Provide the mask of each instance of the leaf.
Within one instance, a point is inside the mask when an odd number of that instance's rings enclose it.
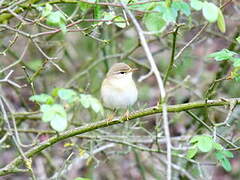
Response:
[[[224,151],[221,151],[225,156],[229,158],[233,158],[234,157],[233,153],[227,150],[222,150]]]
[[[67,115],[65,110],[63,106],[59,104],[55,104],[51,105],[41,105],[41,109],[40,107],[41,112],[43,112],[42,118],[43,122],[50,122],[51,127],[57,131],[62,131],[66,129],[67,125]]]
[[[177,11],[173,8],[168,8],[166,7],[163,13],[162,17],[165,21],[170,23],[171,22],[175,22],[177,17]]]
[[[222,150],[223,148],[224,147],[220,144],[215,142],[213,144],[213,148],[217,150]]]
[[[45,17],[49,15],[52,11],[53,7],[48,3],[46,3],[45,7],[42,12],[42,17]]]
[[[148,31],[150,31],[163,32],[165,29],[167,25],[166,21],[163,20],[162,15],[161,13],[146,13],[143,19],[143,21]]]
[[[80,102],[83,106],[85,108],[89,108],[90,106],[89,95],[81,94],[80,95]]]
[[[225,33],[226,29],[226,27],[224,17],[222,12],[219,8],[217,23],[219,30],[223,33]]]
[[[42,63],[43,62],[39,59],[34,59],[36,60],[32,60],[28,62],[27,63],[27,67],[34,71],[37,71],[40,67],[41,69]]]
[[[224,155],[222,152],[216,152],[215,155],[217,159],[220,163],[223,168],[227,171],[228,171],[228,172],[232,170],[232,169],[231,165],[229,161]]]
[[[236,39],[238,42],[239,44],[240,42],[240,37],[239,35]]]
[[[232,169],[231,163],[229,161],[225,156],[224,158],[220,160],[220,162],[222,166],[226,171],[230,172]]]
[[[190,5],[192,8],[198,11],[202,9],[203,5],[203,3],[201,1],[197,0],[191,0]]]
[[[236,53],[232,51],[227,50],[229,49],[224,49],[222,50],[208,55],[207,57],[212,58],[213,58],[217,61],[227,60],[231,60],[233,56],[237,54],[238,53]]]
[[[233,66],[236,67],[240,67],[240,58],[232,58],[233,63],[234,61]]]
[[[201,135],[197,144],[197,148],[198,147],[200,151],[204,152],[208,152],[212,150],[213,145],[213,141],[211,137],[209,136],[207,136],[203,135],[202,137]]]
[[[173,1],[172,4],[171,8],[175,9],[176,11],[180,11],[187,16],[189,16],[191,13],[189,5],[185,2],[183,1]]]
[[[115,16],[115,13],[112,11],[108,12],[104,12],[104,20],[110,20],[104,23],[108,24],[106,25],[112,24],[111,20],[113,20]]]
[[[66,101],[70,103],[74,102],[75,101],[77,97],[77,93],[74,91],[70,89],[66,89],[62,88],[58,90],[58,95],[61,99]]]
[[[104,111],[102,105],[99,101],[99,100],[93,97],[91,97],[90,100],[91,107],[96,113],[100,112],[102,116],[103,114],[104,116]]]
[[[211,23],[216,22],[218,18],[219,13],[219,9],[216,5],[212,3],[204,2],[203,4],[202,11],[204,18]]]
[[[191,144],[198,142],[201,137],[202,136],[195,136],[191,138],[190,143],[193,143]]]
[[[91,179],[87,178],[78,177],[73,180],[89,180]]]
[[[197,154],[198,150],[195,146],[194,148],[189,149],[187,152],[187,153],[186,157],[190,159],[191,159]]]
[[[84,108],[89,108],[90,106],[92,110],[97,113],[99,112],[102,116],[104,113],[103,107],[99,100],[90,95],[86,94],[80,94],[80,101]]]
[[[53,129],[59,132],[60,132],[64,131],[67,127],[67,119],[62,117],[63,116],[61,116],[57,114],[56,113],[55,119],[51,120],[50,124]]]
[[[47,24],[52,26],[56,26],[60,27],[60,25],[64,23],[65,25],[66,20],[65,16],[59,11],[54,11],[56,12],[52,12],[47,16],[47,20],[46,22]]]
[[[116,25],[121,28],[125,28],[127,26],[124,18],[120,16],[119,16],[115,18],[114,17],[114,21],[115,25]],[[123,22],[120,22],[121,20]],[[119,22],[117,22],[118,20]]]
[[[53,104],[54,102],[54,100],[51,95],[45,94],[44,93],[39,95],[34,95],[29,98],[29,100],[35,102],[43,104]]]

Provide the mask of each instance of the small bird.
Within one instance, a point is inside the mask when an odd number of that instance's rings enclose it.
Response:
[[[138,92],[134,81],[132,77],[132,73],[137,70],[136,68],[132,68],[128,65],[124,63],[115,63],[110,69],[102,83],[101,88],[101,96],[105,107],[115,110],[122,109],[127,109],[131,106],[136,102],[138,96]]]

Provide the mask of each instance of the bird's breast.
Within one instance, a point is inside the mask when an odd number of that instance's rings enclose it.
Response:
[[[116,81],[109,83],[103,83],[101,90],[101,95],[105,106],[112,109],[116,108],[117,109],[122,108],[126,108],[129,106],[131,106],[136,102],[138,94],[137,89],[133,80],[129,80],[128,82],[119,80],[120,81]]]

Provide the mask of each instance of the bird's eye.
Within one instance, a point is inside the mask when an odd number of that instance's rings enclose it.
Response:
[[[123,72],[118,72],[121,74],[125,74],[125,72],[121,71]]]

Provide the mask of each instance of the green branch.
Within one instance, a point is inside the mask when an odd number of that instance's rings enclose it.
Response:
[[[25,157],[30,158],[39,153],[50,146],[54,145],[56,143],[71,137],[98,129],[100,128],[107,127],[117,124],[124,123],[125,121],[129,121],[138,118],[162,112],[162,107],[160,106],[156,106],[148,108],[134,112],[132,112],[128,117],[128,119],[125,117],[114,119],[110,121],[103,120],[98,122],[92,123],[87,124],[83,126],[69,130],[54,136],[25,152]],[[193,109],[206,107],[217,106],[222,106],[229,105],[234,101],[238,104],[240,104],[240,98],[233,98],[231,99],[225,99],[215,100],[201,101],[188,103],[184,104],[172,105],[168,106],[167,109],[168,112],[178,112],[185,111]],[[14,160],[4,167],[5,168],[0,169],[0,176],[3,176],[11,173],[18,172],[17,166],[23,163],[22,157],[18,155]]]

